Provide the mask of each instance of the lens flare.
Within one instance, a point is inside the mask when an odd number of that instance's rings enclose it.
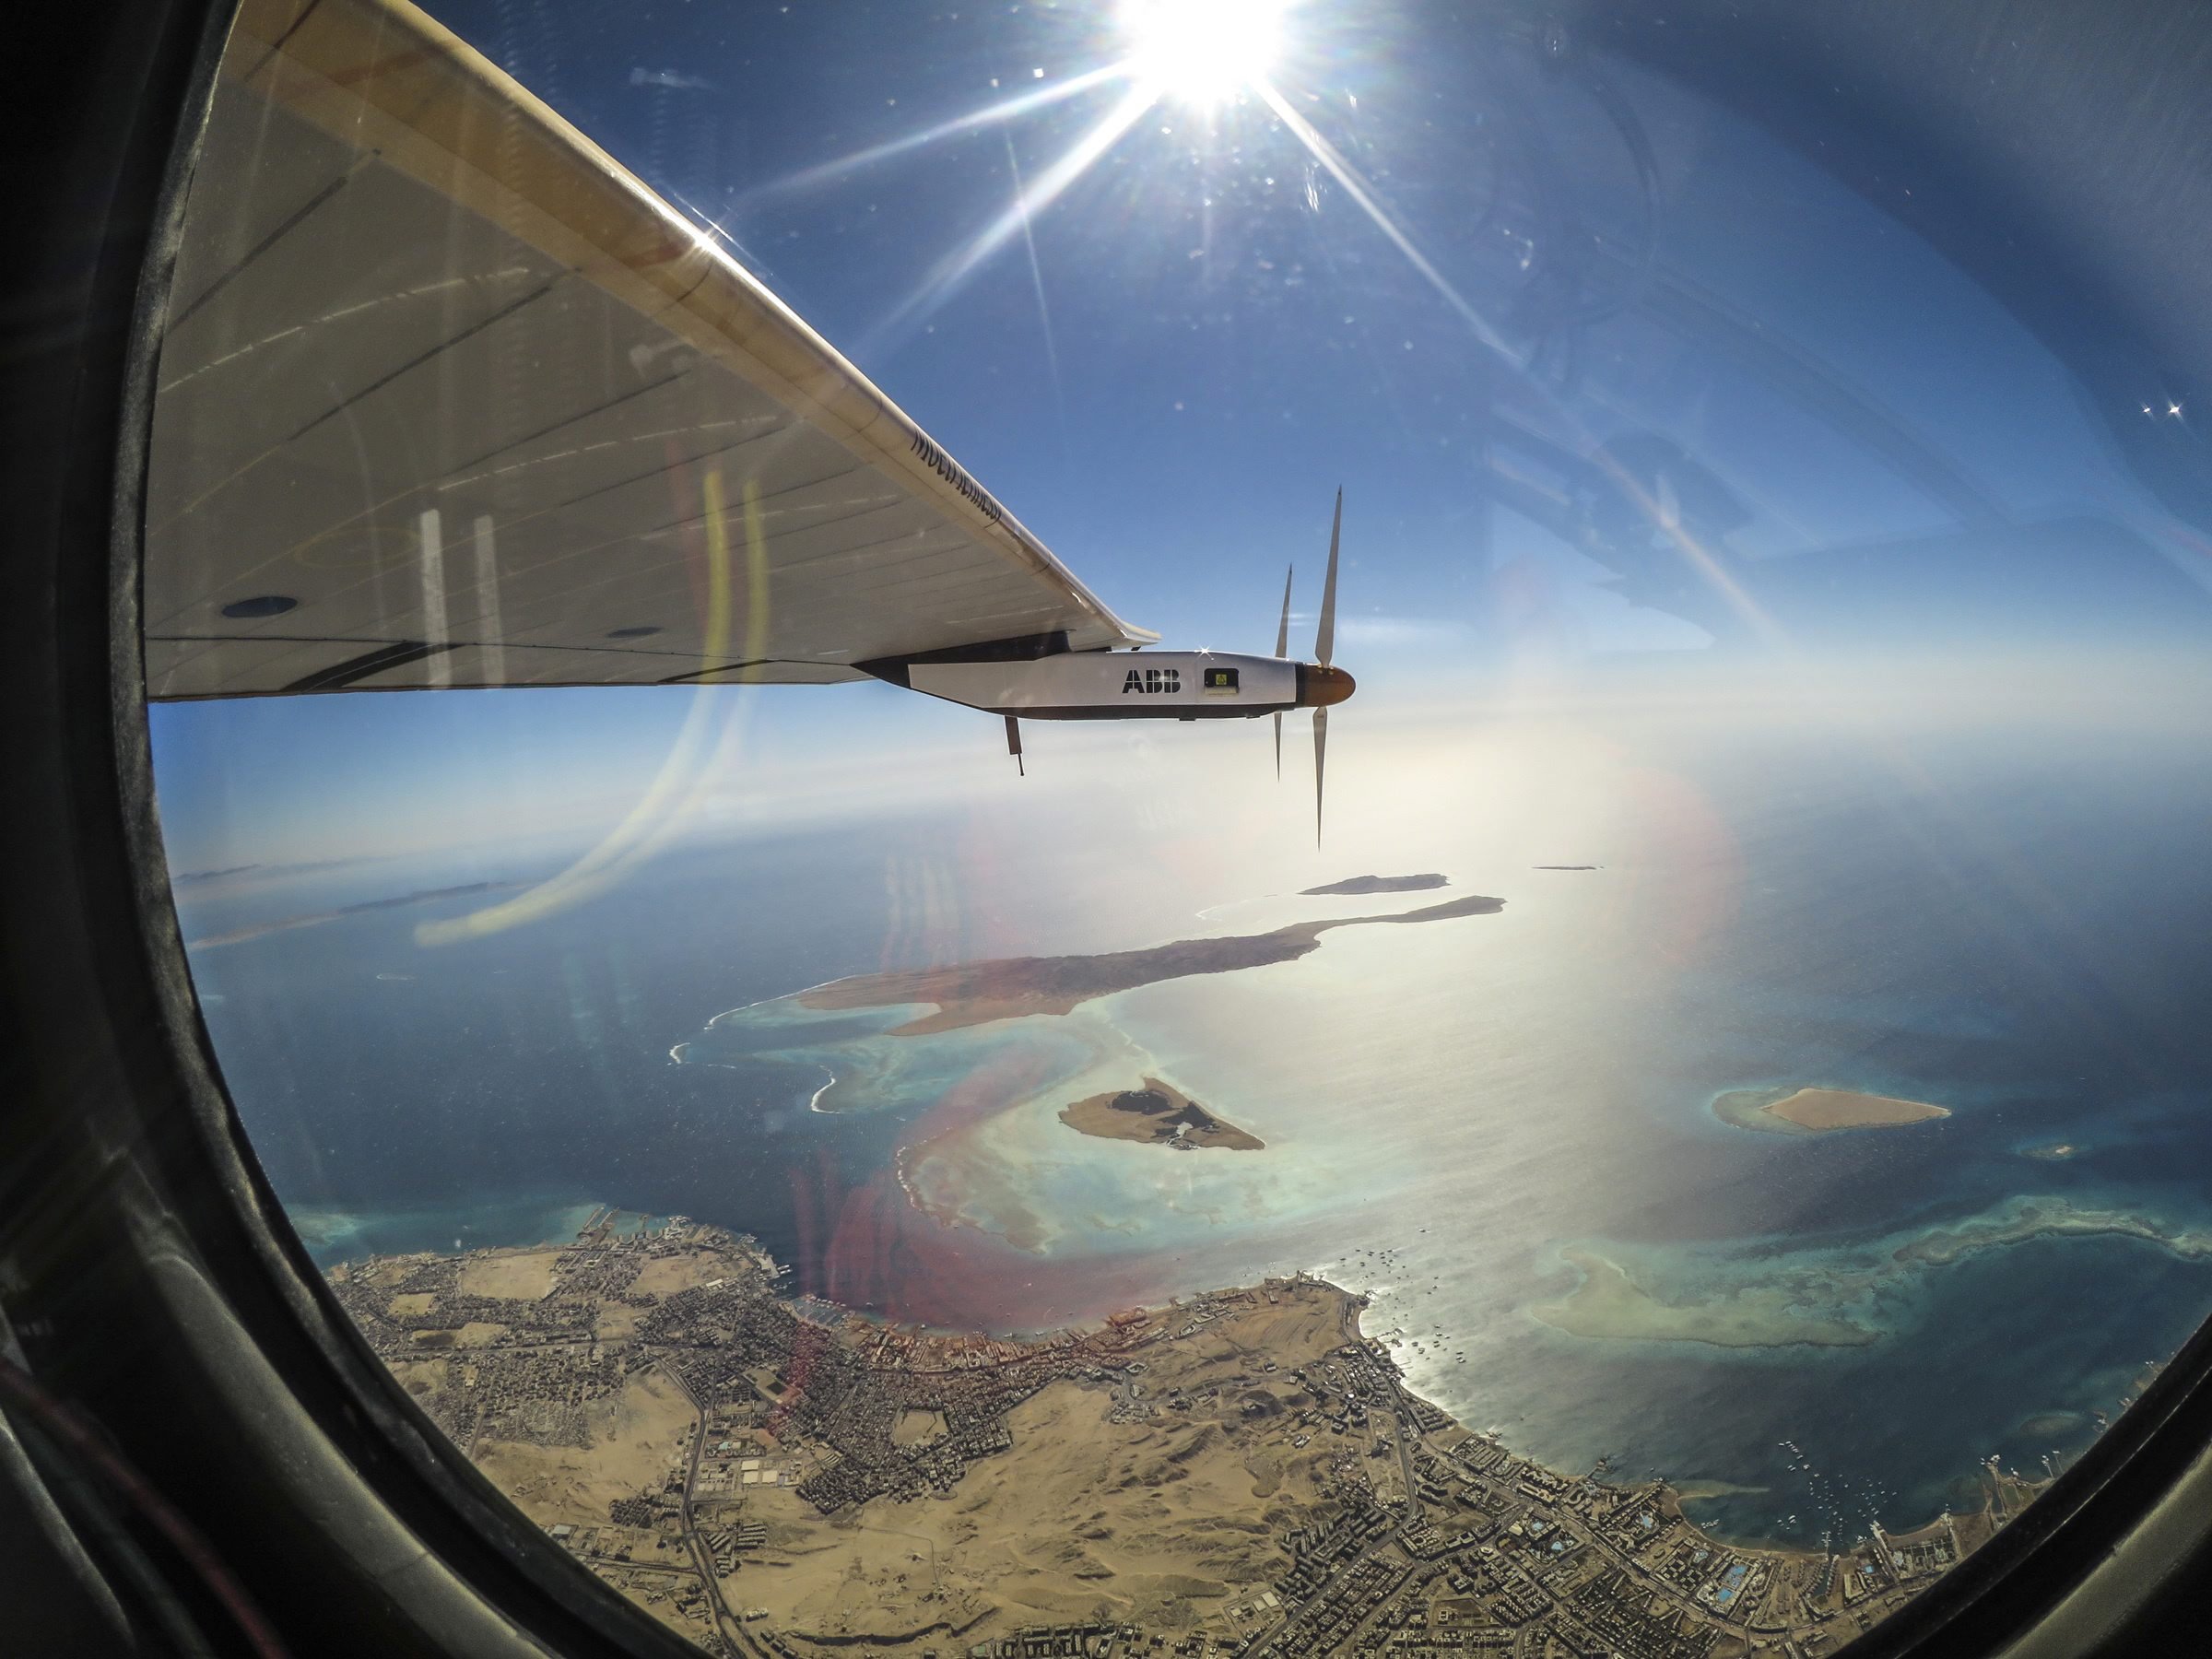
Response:
[[[1282,47],[1288,0],[1129,0],[1121,10],[1121,25],[1130,45],[1132,67],[1139,83],[1168,98],[1204,107],[1222,103],[1271,72]]]

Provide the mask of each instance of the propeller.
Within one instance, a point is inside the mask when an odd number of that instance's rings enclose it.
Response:
[[[1316,849],[1322,845],[1323,799],[1323,786],[1328,718],[1326,708],[1315,708],[1312,728],[1314,749],[1316,796]]]
[[[1279,659],[1287,654],[1291,588],[1295,566],[1287,568],[1286,584],[1275,651],[1275,655]],[[1282,716],[1279,712],[1273,715],[1277,772],[1279,781],[1281,766],[1281,725]]]
[[[1330,547],[1316,637],[1315,662],[1323,668],[1330,667],[1333,651],[1342,505],[1341,487],[1336,496]],[[1313,728],[1316,798],[1316,847],[1321,845],[1323,812],[1323,791],[1328,718],[1326,705],[1317,705],[1314,710]]]

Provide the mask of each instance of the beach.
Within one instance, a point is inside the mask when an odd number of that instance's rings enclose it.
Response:
[[[1900,1127],[1952,1115],[1947,1108],[1924,1102],[1832,1088],[1801,1087],[1792,1088],[1729,1091],[1715,1098],[1712,1109],[1722,1120],[1736,1127],[1767,1133],[1817,1135],[1858,1129]]]

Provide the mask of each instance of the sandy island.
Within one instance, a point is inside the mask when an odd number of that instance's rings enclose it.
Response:
[[[1186,1148],[1213,1147],[1235,1150],[1264,1150],[1265,1143],[1253,1135],[1218,1118],[1173,1087],[1153,1077],[1145,1077],[1140,1089],[1097,1095],[1067,1105],[1059,1114],[1060,1121],[1084,1135]]]
[[[1065,1015],[1088,1000],[1173,978],[1230,971],[1297,959],[1317,948],[1322,933],[1345,926],[1417,924],[1500,912],[1505,902],[1499,898],[1472,895],[1398,913],[1295,923],[1262,935],[1191,939],[1139,949],[1094,955],[1005,959],[850,977],[796,994],[800,1006],[826,1010],[932,1004],[935,1011],[893,1028],[893,1035],[916,1035],[1032,1015]]]
[[[1903,1126],[1951,1115],[1947,1109],[1929,1103],[1846,1090],[1812,1087],[1731,1091],[1716,1096],[1712,1110],[1726,1124],[1747,1130],[1787,1135],[1814,1135],[1857,1129]]]

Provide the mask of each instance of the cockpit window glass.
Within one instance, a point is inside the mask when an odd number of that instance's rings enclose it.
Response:
[[[1900,134],[1777,135],[1724,61],[1691,84],[1616,41],[1496,11],[1281,1],[884,9],[247,0],[224,59],[159,346],[142,585],[148,710],[175,908],[225,1081],[292,1224],[398,1384],[564,1551],[709,1652],[890,1653],[1826,1653],[1875,1625],[2018,1517],[2134,1399],[2212,1307],[2212,1204],[2205,1169],[2212,586],[2192,400],[2124,310],[2068,309],[2005,247],[2014,203],[1955,191],[1938,215],[1877,165]]]

